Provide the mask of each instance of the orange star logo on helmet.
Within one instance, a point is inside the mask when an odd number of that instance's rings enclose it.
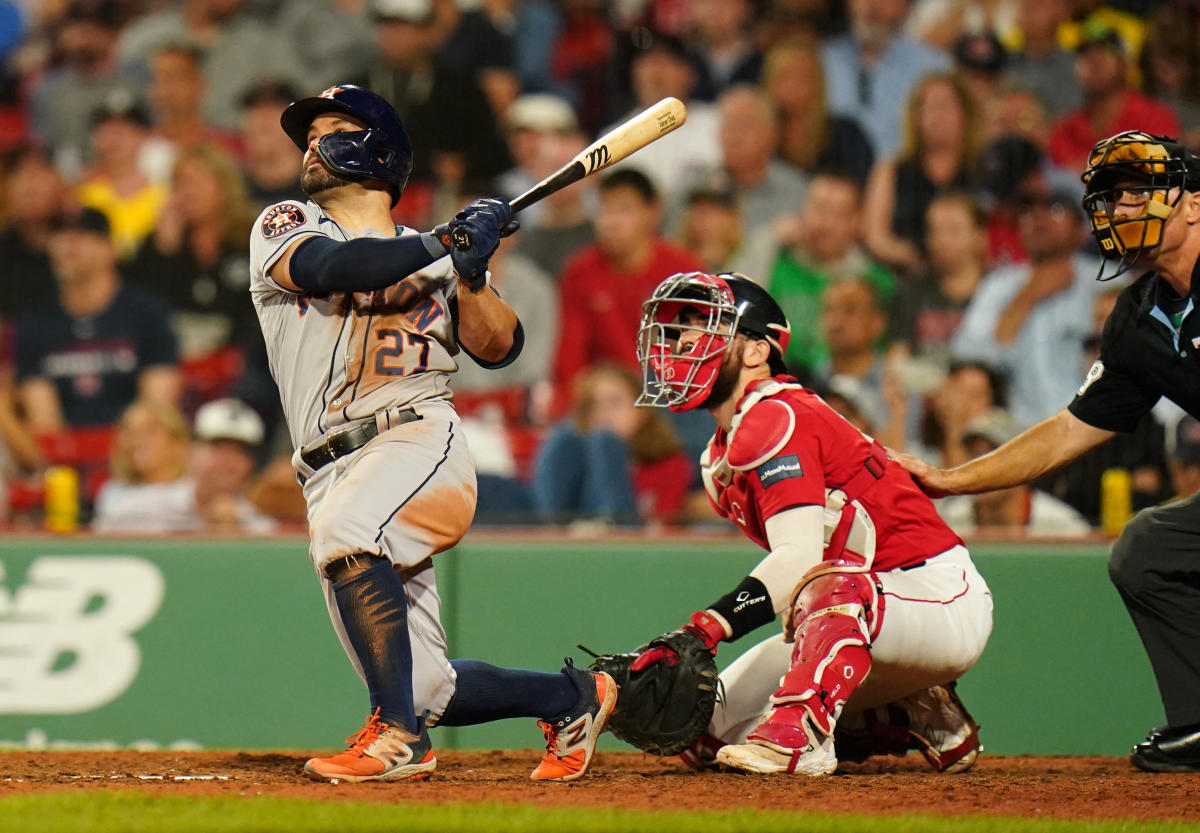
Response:
[[[318,97],[332,99],[339,93],[344,91],[344,88],[340,86],[332,86],[321,93]]]

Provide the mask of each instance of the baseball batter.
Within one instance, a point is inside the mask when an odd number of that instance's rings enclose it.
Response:
[[[372,714],[342,754],[309,760],[304,771],[311,778],[354,782],[428,777],[437,764],[427,731],[432,724],[461,725],[514,716],[542,717],[548,752],[532,776],[540,780],[571,780],[583,774],[617,693],[610,677],[568,667],[555,674],[510,670],[471,660],[448,662],[432,556],[457,544],[472,520],[476,498],[475,475],[447,383],[462,352],[485,367],[502,367],[516,359],[522,345],[522,328],[512,310],[490,287],[487,263],[503,235],[515,230],[506,201],[475,200],[445,226],[426,234],[393,225],[390,214],[412,169],[412,150],[400,118],[386,101],[367,89],[344,84],[291,104],[280,118],[283,129],[304,152],[301,183],[310,201],[272,205],[262,213],[251,236],[251,290],[293,443],[293,462],[307,500],[311,558],[323,585],[329,613],[342,644],[370,692]]]
[[[977,728],[953,692],[953,682],[973,666],[985,647],[992,626],[990,593],[959,538],[940,520],[932,504],[876,441],[854,428],[813,393],[786,376],[782,359],[791,330],[778,305],[764,290],[742,276],[689,273],[668,277],[646,302],[637,345],[645,382],[640,404],[682,411],[705,407],[718,425],[700,464],[712,505],[769,554],[730,592],[693,616],[686,626],[713,650],[783,615],[783,632],[750,649],[722,675],[727,697],[704,737],[683,757],[694,766],[715,762],[750,772],[826,775],[836,770],[839,753],[859,759],[873,753],[919,748],[938,771],[962,771],[974,764],[980,750]],[[665,651],[653,647],[634,661],[634,670],[662,660]]]

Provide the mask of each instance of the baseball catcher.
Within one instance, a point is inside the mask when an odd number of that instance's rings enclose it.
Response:
[[[960,540],[940,519],[931,502],[882,448],[785,373],[783,359],[791,329],[777,304],[764,290],[743,276],[688,273],[668,277],[645,304],[637,344],[645,385],[637,404],[680,411],[706,408],[718,425],[700,464],[711,505],[767,553],[760,563],[727,593],[694,613],[682,627],[635,650],[612,723],[615,732],[649,750],[667,753],[678,748],[718,700],[710,679],[712,658],[721,643],[734,640],[781,617],[782,631],[751,648],[721,675],[725,695],[702,733],[681,755],[692,766],[719,764],[753,773],[831,774],[843,759],[920,749],[938,771],[970,769],[980,751],[977,727],[953,692],[953,684],[981,655],[991,630],[991,596]],[[596,659],[604,669],[621,657]]]

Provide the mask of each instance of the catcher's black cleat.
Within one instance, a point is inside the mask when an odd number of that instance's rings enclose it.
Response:
[[[1130,762],[1139,769],[1151,772],[1200,772],[1200,723],[1187,726],[1174,728],[1164,727],[1152,730],[1147,739],[1139,743],[1134,747],[1130,756]]]

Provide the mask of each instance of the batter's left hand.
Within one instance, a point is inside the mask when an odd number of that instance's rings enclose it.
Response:
[[[495,198],[475,200],[467,206],[448,224],[451,243],[451,258],[456,273],[472,292],[478,292],[486,285],[487,265],[501,238],[513,233],[519,228],[519,224],[511,218],[511,208],[506,200]]]

